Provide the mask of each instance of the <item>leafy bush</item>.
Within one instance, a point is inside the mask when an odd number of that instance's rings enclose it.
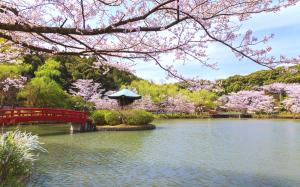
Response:
[[[146,125],[150,123],[154,120],[154,116],[150,113],[145,111],[146,110],[129,110],[127,111],[123,111],[122,113],[124,117],[125,123],[129,125]]]
[[[70,109],[72,109],[82,111],[93,111],[95,109],[95,105],[94,103],[85,101],[82,97],[78,96],[71,96],[70,99]]]
[[[24,100],[25,101],[25,105],[29,107],[42,107],[63,108],[67,108],[70,102],[69,101],[69,94],[66,93],[58,83],[51,79],[47,77],[38,77],[31,79],[31,81],[19,92],[18,96],[20,100]]]
[[[118,125],[122,123],[122,116],[121,116],[122,114],[116,111],[109,111],[105,113],[105,120],[106,124],[111,125]]]
[[[105,120],[105,115],[110,112],[106,110],[96,110],[92,112],[91,117],[92,123],[96,125],[103,125],[107,124]]]
[[[151,113],[147,112],[144,110],[127,110],[123,111],[103,110],[97,110],[92,113],[90,117],[93,123],[97,125],[119,125],[123,123],[127,124],[128,125],[145,125],[150,123],[153,121],[154,117]]]
[[[37,155],[36,151],[46,151],[41,146],[38,139],[38,136],[34,135],[24,132],[17,131],[13,132],[8,132],[4,134],[0,135],[0,177],[1,185],[8,186],[12,186],[22,182],[25,177],[28,176],[31,169],[32,163],[37,159]]]

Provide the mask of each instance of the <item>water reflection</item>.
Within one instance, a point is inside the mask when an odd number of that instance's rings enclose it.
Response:
[[[215,186],[300,186],[300,122],[291,120],[168,120],[156,121],[157,129],[153,131],[129,132],[98,132],[92,133],[53,135],[56,133],[69,131],[69,127],[60,126],[52,129],[48,126],[34,127],[37,133],[44,134],[41,138],[49,152],[41,155],[40,160],[36,163],[34,171],[28,186]]]
[[[8,126],[3,128],[4,132],[17,129],[23,131],[31,132],[33,134],[37,134],[40,136],[49,136],[53,135],[55,136],[57,135],[70,134],[70,124],[33,124],[31,125],[26,125]]]

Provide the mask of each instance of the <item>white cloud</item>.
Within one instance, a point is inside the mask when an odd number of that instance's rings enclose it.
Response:
[[[247,21],[243,26],[243,30],[250,28],[254,30],[256,35],[262,36],[266,34],[275,33],[275,38],[268,43],[272,46],[273,50],[272,54],[276,55],[285,54],[289,56],[298,56],[300,53],[300,40],[299,36],[300,30],[300,2],[295,6],[284,9],[280,12],[276,13],[262,14],[255,15],[252,19]],[[219,70],[213,70],[203,66],[197,62],[191,61],[184,66],[180,65],[176,65],[177,69],[184,75],[187,77],[192,77],[199,76],[200,78],[213,80],[216,79],[225,78],[232,75],[239,74],[248,74],[254,71],[260,70],[265,68],[247,60],[242,61],[238,61],[234,56],[230,50],[220,45],[213,45],[208,48],[208,54],[211,62],[218,62]],[[166,77],[166,73],[151,62],[140,62],[135,69],[138,76],[145,79],[152,80],[159,83],[160,81]],[[168,56],[163,56],[163,64],[168,64]],[[175,82],[174,78],[166,81],[169,82]]]
[[[246,21],[243,25],[244,28],[252,28],[255,32],[259,31],[275,29],[281,27],[288,27],[288,26],[300,24],[300,3],[297,3],[295,6],[284,8],[279,12],[273,13],[265,13],[254,15],[251,20]]]

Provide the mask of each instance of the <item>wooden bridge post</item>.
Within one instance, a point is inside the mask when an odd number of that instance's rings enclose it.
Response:
[[[82,132],[81,125],[76,123],[69,123],[70,125],[70,131],[71,133],[78,132]]]

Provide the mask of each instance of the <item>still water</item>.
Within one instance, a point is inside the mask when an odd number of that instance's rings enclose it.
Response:
[[[41,140],[48,152],[40,154],[40,160],[36,162],[33,173],[28,186],[128,186],[211,186],[215,187],[222,186],[300,186],[300,121],[292,120],[251,120],[166,120],[156,121],[157,129],[152,131],[128,132],[101,132],[74,134],[68,134],[69,126],[39,126],[31,127],[32,131],[41,135]]]

